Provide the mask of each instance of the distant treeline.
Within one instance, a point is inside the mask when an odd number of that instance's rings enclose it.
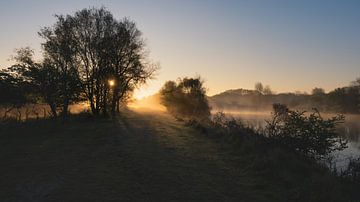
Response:
[[[272,104],[275,103],[279,103],[284,104],[293,109],[307,110],[311,110],[312,108],[316,108],[320,111],[326,112],[343,113],[349,113],[360,114],[360,78],[359,78],[348,86],[336,89],[327,93],[321,88],[314,88],[311,94],[301,93],[282,93],[276,94],[262,91],[257,84],[255,90],[239,89],[226,91],[208,98],[209,102],[213,109],[218,110],[271,110]]]

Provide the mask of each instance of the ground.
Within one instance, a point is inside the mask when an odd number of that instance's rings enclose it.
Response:
[[[275,158],[284,158],[284,165],[275,165],[271,156],[244,149],[234,150],[232,145],[220,138],[212,138],[177,121],[165,113],[123,111],[116,119],[110,120],[104,119],[80,118],[64,123],[48,120],[2,125],[0,129],[0,165],[0,201],[290,201],[320,201],[324,200],[333,201],[349,200],[359,197],[352,193],[353,185],[344,184],[339,188],[340,181],[320,168],[312,168],[310,164],[295,160],[289,163],[286,155]]]

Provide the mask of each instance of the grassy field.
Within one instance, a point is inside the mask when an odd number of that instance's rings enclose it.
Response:
[[[356,186],[331,176],[325,169],[297,156],[275,148],[262,147],[251,142],[232,144],[223,138],[210,137],[184,125],[164,113],[124,111],[118,118],[111,120],[87,118],[83,116],[74,117],[67,124],[50,120],[42,120],[0,125],[0,201],[353,201],[360,200]]]

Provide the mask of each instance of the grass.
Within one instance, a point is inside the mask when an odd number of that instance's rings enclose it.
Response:
[[[0,127],[0,171],[0,201],[355,201],[360,199],[356,192],[358,187],[333,176],[325,169],[308,160],[276,148],[271,148],[251,141],[234,144],[223,138],[212,138],[178,122],[166,114],[149,112],[141,113],[125,111],[117,119],[111,120],[75,117],[67,123],[63,123],[51,120],[30,121],[22,123],[9,123]]]

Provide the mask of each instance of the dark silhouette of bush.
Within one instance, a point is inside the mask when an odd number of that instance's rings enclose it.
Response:
[[[168,112],[177,118],[185,121],[194,120],[202,122],[210,119],[210,108],[206,96],[206,90],[203,86],[203,82],[200,77],[194,78],[189,78],[185,77],[177,82],[171,81],[166,82],[160,91],[160,100],[163,105],[167,108]]]
[[[288,109],[285,105],[279,104],[273,104],[273,116],[271,120],[267,121],[267,125],[265,129],[265,135],[276,142],[310,157],[315,158],[323,158],[333,151],[338,150],[342,150],[347,147],[347,141],[345,140],[337,133],[336,128],[338,124],[343,123],[345,116],[340,115],[327,119],[322,118],[320,114],[316,109],[307,116],[305,112],[293,111]]]
[[[229,116],[227,116],[222,112],[216,112],[212,117],[210,126],[211,130],[220,135],[225,135],[231,138],[232,139],[241,140],[257,139],[260,135],[259,131],[249,125],[243,123],[240,119]]]
[[[69,105],[81,100],[80,95],[81,88],[79,80],[79,76],[76,69],[72,64],[70,67],[61,62],[61,57],[57,55],[54,60],[46,50],[45,58],[40,62],[35,62],[33,58],[33,51],[29,47],[17,49],[15,59],[17,63],[8,69],[12,74],[17,75],[17,78],[21,79],[26,86],[30,86],[25,93],[33,95],[37,103],[45,103],[49,105],[52,117],[57,117],[59,112],[65,118],[67,117],[69,109]]]
[[[7,118],[7,114],[13,110],[18,109],[25,105],[26,103],[30,102],[29,96],[27,93],[28,86],[23,80],[12,74],[9,70],[10,69],[8,69],[0,70],[0,107],[4,108],[4,113],[2,118]]]

